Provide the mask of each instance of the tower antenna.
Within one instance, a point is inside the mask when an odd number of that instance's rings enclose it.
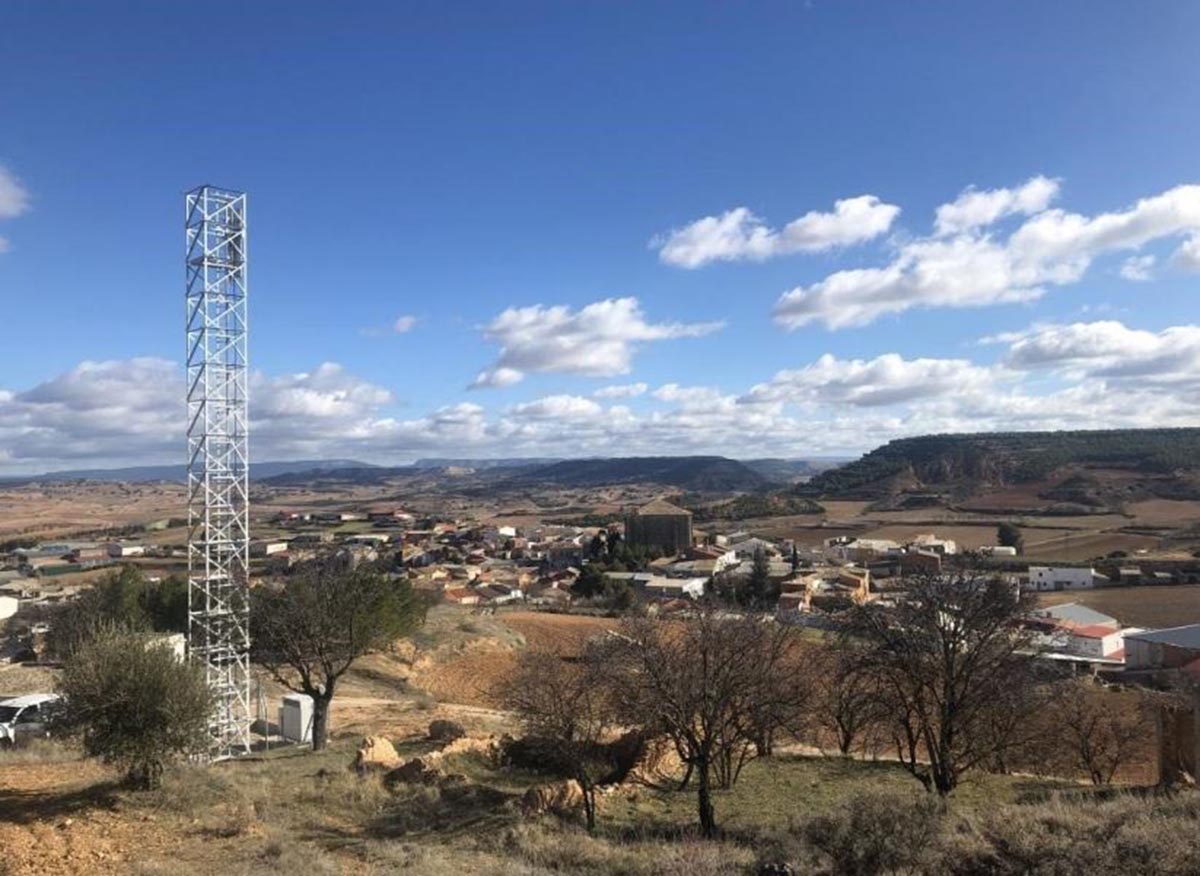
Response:
[[[216,703],[209,723],[211,760],[231,757],[250,751],[251,702],[249,681],[248,528],[247,296],[246,194],[205,185],[185,194],[186,257],[188,582],[188,645],[190,658],[203,666]]]

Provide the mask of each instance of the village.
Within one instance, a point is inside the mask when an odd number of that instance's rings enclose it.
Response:
[[[1039,657],[1089,671],[1137,673],[1188,666],[1200,675],[1200,623],[1153,630],[1139,627],[1066,598],[1062,594],[1106,588],[1164,587],[1197,583],[1200,563],[1114,556],[1097,565],[1039,565],[1023,561],[1017,544],[995,544],[964,551],[954,540],[923,532],[905,540],[837,535],[814,545],[761,536],[730,521],[696,525],[691,512],[659,497],[600,527],[545,523],[510,525],[368,505],[361,510],[279,511],[257,523],[249,548],[251,581],[285,578],[292,567],[320,556],[333,556],[347,568],[378,562],[430,601],[484,613],[516,608],[554,613],[688,615],[703,601],[745,603],[736,596],[758,578],[755,607],[785,623],[823,629],[845,608],[872,602],[887,606],[913,578],[947,573],[998,576],[1016,589],[1050,599],[1038,600],[1027,621],[1038,632]],[[24,634],[27,649],[46,631],[44,624],[22,625],[21,619],[74,598],[106,570],[131,564],[153,580],[186,574],[187,549],[175,540],[114,538],[106,540],[52,539],[0,554],[0,618]],[[165,531],[172,520],[144,526],[145,535]],[[9,641],[10,657],[24,653],[20,641]]]

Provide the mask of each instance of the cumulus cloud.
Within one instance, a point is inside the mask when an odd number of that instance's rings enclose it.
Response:
[[[1046,208],[1026,220],[1006,238],[988,231],[988,225],[971,225],[1018,208],[996,207],[1002,202],[1020,206],[1020,211],[1037,209],[1039,199],[1013,195],[995,199],[996,192],[969,194],[989,196],[983,206],[969,206],[944,215],[939,208],[939,220],[946,233],[913,240],[900,246],[890,263],[882,267],[838,271],[813,284],[783,293],[775,307],[776,322],[791,330],[817,321],[832,329],[868,324],[884,315],[900,313],[913,308],[949,307],[962,308],[1031,301],[1043,296],[1049,287],[1077,283],[1097,258],[1108,253],[1138,249],[1154,241],[1189,234],[1189,239],[1175,261],[1188,263],[1188,253],[1182,253],[1200,231],[1200,185],[1182,185],[1140,201],[1126,210],[1089,216]],[[1015,192],[1028,190],[1030,182]]]
[[[864,451],[898,436],[963,431],[1192,425],[1200,389],[1200,326],[1182,325],[1152,331],[1105,320],[1043,325],[987,339],[1003,348],[997,361],[984,363],[965,358],[906,358],[893,352],[856,360],[824,355],[782,371],[744,390],[671,382],[638,392],[644,396],[636,413],[619,402],[623,395],[547,394],[492,409],[472,403],[449,404],[407,419],[393,415],[397,400],[389,389],[331,362],[291,375],[254,374],[251,383],[251,436],[255,459],[352,457],[387,463],[406,462],[420,455],[505,456],[562,456],[720,453],[735,456],[797,456]],[[0,473],[181,460],[185,422],[182,368],[166,359],[140,358],[116,362],[86,362],[29,389],[0,388]]]
[[[1010,368],[1025,370],[1058,370],[1076,380],[1101,379],[1111,388],[1126,384],[1148,391],[1165,387],[1173,389],[1185,385],[1200,385],[1200,326],[1188,325],[1170,327],[1158,332],[1133,329],[1118,321],[1107,320],[1059,325],[1037,325],[1024,332],[1004,336],[1010,347],[1005,361]],[[1180,399],[1181,404],[1194,404],[1191,400]]]
[[[407,333],[413,329],[418,321],[416,316],[411,315],[402,315],[395,320],[392,327],[393,332],[397,334],[402,334]]]
[[[309,372],[272,377],[257,372],[252,378],[250,390],[255,402],[251,413],[254,418],[269,423],[298,419],[313,422],[355,421],[379,407],[394,402],[391,392],[350,374],[339,364],[328,362]]]
[[[29,209],[30,203],[29,193],[15,176],[4,167],[0,165],[0,219],[11,219],[21,215]]]
[[[970,187],[962,192],[956,200],[937,208],[935,220],[935,232],[939,235],[957,234],[992,224],[1004,217],[1015,214],[1030,215],[1044,211],[1059,194],[1059,181],[1036,175],[1018,188],[1002,188],[983,191]]]
[[[986,389],[998,378],[994,369],[976,365],[966,360],[925,358],[907,360],[893,352],[868,360],[841,360],[829,354],[823,355],[814,363],[803,368],[778,372],[768,382],[754,386],[749,393],[749,399],[848,405],[856,407],[877,407],[965,392],[974,389]]]
[[[1200,272],[1200,233],[1197,233],[1182,243],[1172,256],[1171,261],[1174,266],[1183,270],[1191,272]]]
[[[659,257],[664,263],[685,268],[697,268],[715,261],[762,260],[798,252],[820,252],[868,241],[887,232],[900,212],[900,207],[883,202],[873,194],[837,200],[832,212],[811,211],[787,224],[780,230],[772,229],[745,207],[737,207],[717,216],[707,216],[651,242],[659,248]]]
[[[26,460],[45,460],[67,465],[95,460],[125,460],[131,462],[173,451],[182,455],[183,379],[181,370],[168,360],[147,357],[121,361],[85,361],[68,371],[22,392],[8,391],[0,393],[0,446],[4,446],[8,463],[21,467]]]
[[[30,203],[29,193],[15,176],[4,167],[0,165],[0,219],[11,219],[20,216],[29,209]],[[10,244],[6,238],[0,235],[0,255],[10,249]]]
[[[533,401],[519,404],[512,407],[510,412],[519,417],[528,417],[534,419],[552,419],[596,416],[604,410],[597,402],[584,397],[562,394],[544,397]]]
[[[642,381],[628,384],[616,384],[603,387],[593,392],[593,397],[608,399],[637,397],[647,393],[648,385]]]
[[[1156,262],[1156,257],[1152,255],[1130,256],[1121,265],[1119,272],[1122,277],[1133,282],[1147,282],[1153,278],[1153,269]]]
[[[545,307],[540,305],[506,309],[484,328],[485,337],[501,346],[496,363],[480,373],[472,384],[474,388],[509,386],[522,380],[527,373],[560,373],[599,377],[610,377],[630,372],[633,355],[641,344],[655,341],[703,336],[722,328],[722,323],[648,323],[635,297],[597,301],[576,311],[566,306]]]

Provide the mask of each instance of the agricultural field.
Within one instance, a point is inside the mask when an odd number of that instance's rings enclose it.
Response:
[[[1151,629],[1200,623],[1200,585],[1175,585],[1171,586],[1152,586],[1116,587],[1066,592],[1039,594],[1039,602],[1045,605],[1054,605],[1071,602],[1079,603],[1116,618],[1123,624]]]
[[[0,486],[0,540],[18,537],[55,538],[81,532],[106,530],[129,525],[143,525],[152,521],[181,516],[185,509],[185,491],[182,484],[151,483],[52,483],[21,486]]]

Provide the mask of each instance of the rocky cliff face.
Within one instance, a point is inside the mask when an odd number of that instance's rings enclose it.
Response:
[[[805,494],[876,499],[912,490],[952,491],[961,494],[984,488],[1062,480],[1080,470],[1132,472],[1144,477],[1151,493],[1158,494],[1160,487],[1174,492],[1174,481],[1191,483],[1200,469],[1200,429],[1167,429],[1064,432],[994,433],[925,436],[895,440],[842,467],[819,474],[799,491]],[[1067,483],[1066,490],[1076,502],[1085,497],[1094,503],[1102,499],[1094,477]]]

